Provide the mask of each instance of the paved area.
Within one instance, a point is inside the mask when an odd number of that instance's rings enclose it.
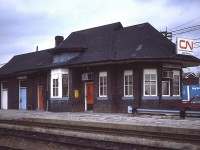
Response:
[[[60,120],[67,121],[76,121],[102,123],[112,123],[116,124],[133,125],[154,126],[165,127],[178,128],[195,129],[199,130],[200,128],[200,118],[192,118],[180,119],[179,117],[167,116],[155,116],[147,115],[137,116],[133,116],[130,114],[123,114],[117,113],[113,114],[107,113],[93,113],[89,112],[75,113],[68,112],[60,113],[41,111],[21,110],[0,110],[0,119],[30,119],[41,119],[46,120],[44,119],[53,120],[57,120],[62,121]]]
[[[177,134],[188,136],[196,136],[196,137],[200,135],[200,118],[191,118],[181,119],[177,116],[156,116],[146,115],[136,116],[132,116],[132,114],[121,114],[117,113],[113,114],[109,113],[89,113],[91,112],[73,113],[68,112],[62,113],[48,112],[44,111],[18,110],[0,110],[0,120],[22,120],[24,121],[42,123],[40,122],[46,123],[50,126],[55,123],[56,124],[68,125],[83,126],[101,128],[107,128],[118,129],[126,131],[128,130],[158,133],[167,133],[172,135]],[[54,128],[48,128],[32,127],[15,124],[5,124],[0,124],[0,128],[5,129],[13,129],[17,130],[48,134],[54,134],[57,136],[65,136],[79,138],[94,140],[107,141],[123,143],[139,145],[151,146],[156,147],[162,147],[170,149],[190,149],[199,150],[200,148],[199,143],[191,141],[187,142],[178,140],[171,140],[170,138],[166,140],[154,138],[145,137],[139,137],[119,135],[111,135],[103,132],[101,133],[85,132],[73,130],[65,130]]]

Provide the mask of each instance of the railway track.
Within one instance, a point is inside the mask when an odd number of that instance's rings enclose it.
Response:
[[[91,139],[89,138],[75,137],[63,135],[58,135],[45,133],[37,132],[30,130],[26,130],[7,128],[7,126],[11,126],[26,127],[26,129],[32,129],[37,128],[44,129],[50,131],[55,130],[61,132],[69,132],[84,133],[96,135],[103,134],[107,136],[123,137],[128,138],[134,137],[135,139],[139,139],[152,140],[161,142],[163,141],[167,141],[172,143],[176,141],[178,143],[188,143],[192,145],[196,145],[200,147],[200,135],[189,135],[173,133],[151,132],[136,130],[113,129],[109,128],[90,127],[84,126],[79,126],[60,124],[56,124],[40,122],[22,121],[18,120],[0,120],[0,136],[3,137],[7,136],[8,139],[11,139],[12,137],[16,137],[19,139],[29,139],[33,141],[43,141],[41,145],[52,143],[50,144],[55,145],[59,145],[59,148],[63,147],[66,148],[66,145],[70,149],[117,149],[169,149],[166,147],[162,147],[158,144],[159,145],[141,145],[133,143],[119,142],[109,141],[108,139],[100,140]],[[19,148],[14,146],[11,148]],[[7,145],[2,145],[5,146]]]
[[[123,150],[121,149],[128,150],[133,150],[131,149],[137,150],[142,149],[153,150],[162,149],[159,147],[147,146],[143,146],[139,145],[122,143],[114,142],[103,141],[95,140],[90,140],[82,138],[77,138],[61,136],[57,136],[48,134],[35,133],[20,131],[22,132],[15,133],[15,131],[11,130],[6,130],[7,133],[2,133],[0,130],[0,136],[8,136],[8,138],[14,138],[12,137],[23,139],[31,139],[32,143],[35,143],[35,141],[40,141],[40,142],[39,146],[30,146],[34,149],[41,149],[43,150],[47,149],[49,150],[53,149],[66,150],[70,149],[79,150],[103,150],[101,149],[110,150]],[[16,146],[4,145],[3,148],[12,149],[14,150],[31,149],[30,147],[20,148],[18,148],[22,146]],[[53,147],[46,147],[40,148],[44,145],[50,145]],[[170,150],[167,148],[161,148],[164,150]],[[0,148],[1,150],[1,146]]]

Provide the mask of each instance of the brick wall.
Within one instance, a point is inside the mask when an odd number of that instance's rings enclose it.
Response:
[[[34,109],[37,109],[38,107],[38,93],[37,89],[38,83],[38,77],[42,78],[42,85],[44,86],[43,89],[44,89],[43,91],[44,109],[46,109],[46,75],[45,73],[43,74],[37,74],[27,75],[27,79],[23,80],[23,86],[27,88],[27,110],[29,105],[30,106]],[[8,97],[8,109],[19,109],[19,81],[21,81],[17,79],[17,76],[12,76],[14,77],[5,78],[1,78],[1,81],[7,81]]]
[[[199,84],[199,78],[183,78],[182,81],[183,85],[195,85]]]
[[[28,75],[27,79],[24,83],[27,88],[27,94],[28,98],[27,101],[27,105],[32,105],[36,109],[38,105],[37,91],[38,79],[42,79],[42,83],[44,90],[43,96],[44,98],[44,109],[48,108],[47,107],[47,99],[49,111],[62,112],[70,111],[75,112],[81,112],[85,111],[85,82],[93,82],[94,90],[94,101],[93,112],[114,112],[127,113],[128,106],[139,108],[151,108],[158,109],[156,108],[169,109],[174,109],[181,101],[181,99],[173,99],[171,98],[167,99],[163,99],[161,91],[162,85],[161,83],[162,79],[162,64],[157,63],[153,64],[141,63],[132,63],[130,64],[103,65],[95,66],[79,67],[69,68],[69,100],[50,100],[50,72]],[[158,68],[158,95],[156,99],[146,100],[142,99],[143,97],[143,68]],[[16,77],[12,77],[8,78],[2,78],[1,81],[8,81],[8,109],[19,109],[19,80],[16,79]],[[124,97],[124,70],[133,70],[133,92],[134,98],[128,98]],[[104,72],[102,71],[107,71],[107,100],[99,99],[99,72]],[[93,73],[93,80],[89,81],[82,81],[81,74],[91,72]],[[75,89],[79,91],[79,97],[77,98],[74,97],[74,93]],[[171,91],[172,94],[172,88]]]
[[[71,102],[68,100],[49,100],[49,111],[54,112],[70,112],[71,110]]]

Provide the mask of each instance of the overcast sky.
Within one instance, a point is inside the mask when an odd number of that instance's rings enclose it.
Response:
[[[142,23],[148,22],[152,25],[159,31],[168,29],[170,31],[192,26],[200,24],[200,0],[0,0],[0,64],[6,63],[15,55],[32,52],[36,50],[36,46],[38,46],[40,50],[54,47],[55,43],[54,39],[56,35],[62,35],[65,39],[71,32],[117,22],[121,22],[124,27]],[[177,36],[186,38],[195,39],[200,38],[200,30],[199,30],[185,34],[177,35]],[[175,28],[186,23],[188,23],[187,24],[178,28]],[[199,48],[196,48],[196,55],[198,52]]]

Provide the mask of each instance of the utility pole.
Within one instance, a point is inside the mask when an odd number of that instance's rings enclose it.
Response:
[[[166,28],[166,31],[161,31],[162,34],[170,40],[172,40],[172,32],[168,32],[167,30],[167,26]]]

